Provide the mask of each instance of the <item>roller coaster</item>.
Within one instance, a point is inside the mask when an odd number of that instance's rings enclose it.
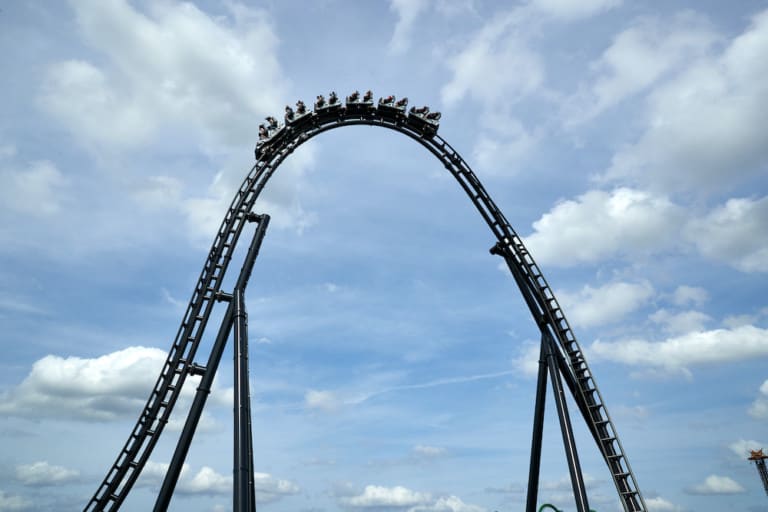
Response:
[[[282,162],[305,142],[326,131],[347,126],[368,125],[394,130],[414,140],[435,156],[458,182],[490,229],[495,241],[489,252],[503,258],[542,336],[531,446],[526,512],[536,512],[545,402],[548,380],[552,385],[577,512],[590,512],[565,394],[570,393],[609,470],[621,504],[626,512],[647,512],[647,508],[613,422],[579,344],[548,282],[519,237],[464,159],[438,134],[440,114],[422,106],[407,110],[408,98],[382,97],[375,103],[371,90],[361,95],[357,90],[341,101],[334,91],[326,98],[319,94],[311,110],[300,100],[294,109],[287,105],[283,124],[270,115],[260,127],[255,152],[256,161],[236,193],[217,232],[160,375],[127,440],[84,511],[118,511],[144,468],[176,404],[187,376],[198,375],[202,377],[154,508],[156,512],[167,510],[225,346],[233,330],[236,342],[235,429],[233,511],[255,511],[247,361],[247,320],[244,293],[270,217],[254,213],[259,195]],[[246,225],[257,224],[233,291],[222,291],[223,281]],[[195,363],[200,343],[214,307],[222,302],[227,308],[205,365]]]

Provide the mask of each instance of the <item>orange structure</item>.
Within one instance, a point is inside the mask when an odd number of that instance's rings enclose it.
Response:
[[[765,460],[768,459],[768,455],[764,454],[762,449],[757,450],[750,450],[750,456],[747,460],[754,461],[756,465],[763,484],[767,495],[768,493],[768,471],[766,468],[766,464]]]

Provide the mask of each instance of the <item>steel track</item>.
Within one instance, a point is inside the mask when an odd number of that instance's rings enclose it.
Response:
[[[321,109],[284,128],[280,138],[261,150],[259,157],[235,195],[213,243],[162,371],[135,426],[111,468],[84,511],[114,511],[119,508],[139,476],[168,420],[192,364],[236,245],[258,197],[277,168],[296,148],[324,131],[354,125],[378,126],[399,132],[421,144],[439,160],[454,177],[475,206],[497,240],[491,252],[504,258],[542,334],[547,333],[555,339],[563,352],[556,355],[565,380],[610,471],[625,512],[647,512],[647,508],[615,428],[582,350],[549,285],[518,235],[491,198],[465,160],[441,137],[421,124],[412,123],[404,113],[382,108],[341,109]]]

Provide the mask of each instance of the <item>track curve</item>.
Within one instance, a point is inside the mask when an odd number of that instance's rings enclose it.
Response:
[[[623,507],[628,512],[643,512],[647,509],[615,429],[582,351],[549,285],[521,240],[469,166],[456,150],[437,134],[437,123],[425,123],[422,116],[407,115],[404,108],[359,102],[329,105],[324,108],[317,108],[275,130],[271,138],[256,151],[257,159],[235,195],[220,226],[163,369],[140,417],[113,466],[84,510],[89,511],[118,510],[147,461],[173,409],[192,364],[236,245],[246,223],[254,218],[253,207],[268,181],[286,158],[305,142],[326,131],[347,126],[360,125],[376,126],[396,131],[418,142],[443,163],[469,197],[497,240],[491,252],[504,258],[543,336],[552,336],[562,350],[558,357],[566,372],[565,378],[611,473]]]

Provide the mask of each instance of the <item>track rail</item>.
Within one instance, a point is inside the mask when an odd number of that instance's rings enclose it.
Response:
[[[474,173],[458,152],[436,133],[436,125],[421,122],[395,108],[356,103],[348,107],[339,103],[336,107],[317,109],[280,128],[273,138],[257,150],[257,160],[238,190],[217,233],[162,371],[136,424],[111,468],[84,511],[113,511],[119,508],[141,472],[166,424],[186,378],[193,368],[192,364],[237,242],[263,188],[282,162],[298,147],[323,132],[350,125],[378,126],[399,132],[418,142],[434,155],[454,177],[475,206],[497,240],[491,252],[504,258],[540,330],[552,336],[562,350],[557,356],[564,377],[611,473],[625,512],[647,512],[646,507],[616,430],[580,346],[549,285],[520,238],[491,198]]]

